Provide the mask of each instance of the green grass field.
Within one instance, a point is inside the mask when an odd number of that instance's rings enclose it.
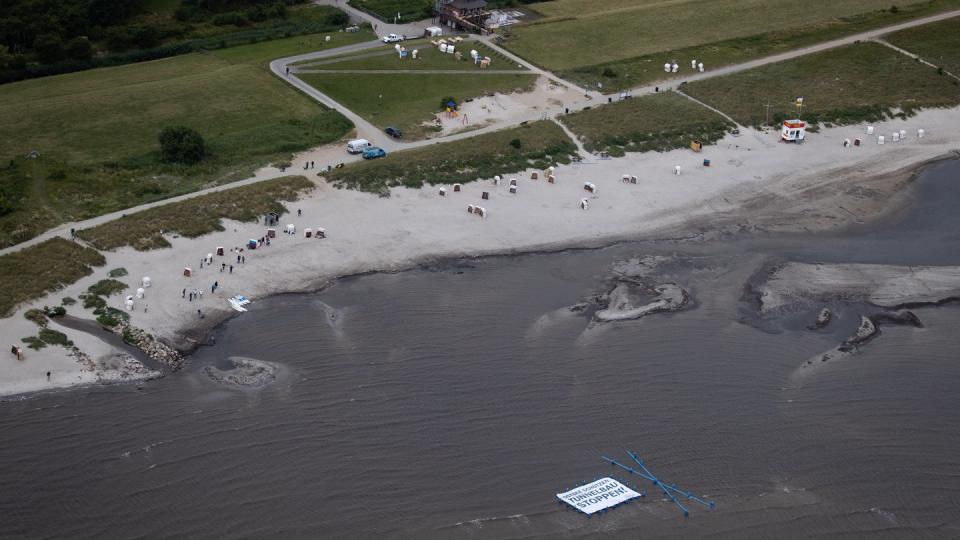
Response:
[[[463,183],[521,171],[531,167],[542,168],[559,163],[568,163],[578,149],[558,125],[549,121],[540,121],[515,128],[479,135],[471,138],[393,153],[382,159],[354,163],[326,174],[327,180],[338,186],[383,193],[393,186],[421,187],[425,184]]]
[[[323,35],[294,37],[199,54],[14,83],[0,86],[0,140],[4,141],[0,156],[0,247],[18,243],[60,223],[82,219],[245,177],[258,166],[289,159],[290,153],[337,140],[352,129],[350,122],[337,112],[328,110],[274,77],[267,69],[269,59],[371,39],[370,32],[332,34],[332,42],[323,42]],[[197,129],[205,139],[211,157],[195,168],[160,164],[157,134],[167,125],[186,125]],[[40,151],[40,160],[25,160],[22,156],[33,150]]]
[[[902,31],[888,35],[884,38],[892,44],[919,55],[925,60],[941,67],[955,75],[960,76],[960,19],[954,18],[936,23]]]
[[[433,15],[434,0],[349,0],[349,5],[373,14],[385,21],[392,22],[398,13],[401,17],[400,22],[410,22],[427,18]]]
[[[313,188],[314,184],[303,176],[290,176],[234,188],[152,208],[78,232],[79,236],[98,249],[109,250],[124,246],[131,246],[139,250],[145,250],[169,247],[167,240],[159,234],[161,230],[193,238],[216,231],[224,230],[220,220],[254,221],[268,212],[283,213],[287,211],[282,202],[296,200],[300,194]]]
[[[555,0],[530,6],[549,17],[513,28],[504,46],[527,59],[585,86],[594,87],[601,81],[606,89],[617,90],[668,78],[661,68],[665,62],[675,60],[682,67],[679,76],[690,74],[690,59],[703,61],[707,69],[744,61],[945,10],[960,7],[960,0],[921,0],[898,2],[895,12],[888,0],[811,0],[803,3],[786,0],[717,0],[702,3],[692,0],[655,1],[651,0],[594,2],[589,0]]]
[[[105,265],[105,258],[97,251],[58,237],[7,255],[0,256],[0,283],[4,283],[0,290],[0,317],[7,317],[16,305],[41,296],[46,293],[57,290],[93,273],[92,267]]]
[[[588,151],[606,150],[612,155],[621,155],[625,152],[662,151],[689,146],[692,140],[699,140],[705,144],[709,144],[723,137],[733,125],[721,116],[674,92],[665,92],[630,99],[565,116],[561,119],[581,140]]]
[[[493,92],[509,93],[515,90],[525,90],[530,88],[536,79],[536,75],[522,74],[468,74],[453,76],[445,74],[317,74],[303,73],[300,78],[379,127],[395,126],[403,130],[405,140],[421,138],[433,130],[432,126],[424,126],[423,122],[431,122],[435,114],[440,112],[441,100],[448,96],[460,100]]]
[[[457,45],[457,49],[463,52],[463,59],[457,61],[454,54],[443,53],[426,40],[414,40],[403,43],[408,50],[418,49],[418,59],[414,60],[410,57],[401,60],[392,46],[386,46],[359,53],[320,60],[305,61],[297,64],[301,69],[318,70],[425,70],[442,69],[446,70],[483,71],[480,67],[472,62],[469,54],[471,50],[477,50],[482,56],[491,57],[490,69],[526,71],[524,67],[510,61],[503,55],[475,41],[464,41]]]
[[[685,92],[723,111],[745,125],[762,125],[767,119],[765,104],[771,104],[769,122],[776,125],[785,117],[795,117],[795,97],[804,96],[803,118],[809,121],[842,124],[880,120],[902,111],[908,115],[920,108],[957,106],[960,102],[960,86],[951,78],[937,74],[935,70],[877,43],[865,42],[718,78],[695,82],[682,86]]]

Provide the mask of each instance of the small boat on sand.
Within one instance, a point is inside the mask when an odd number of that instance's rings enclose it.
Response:
[[[244,296],[240,295],[236,295],[228,300],[232,308],[240,312],[246,312],[247,308],[242,307],[252,302]]]

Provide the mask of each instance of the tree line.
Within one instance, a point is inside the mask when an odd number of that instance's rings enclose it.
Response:
[[[289,6],[306,2],[306,0],[181,0],[173,13],[155,13],[147,11],[145,0],[1,0],[0,5],[0,83],[32,77],[169,56],[211,46],[210,36],[222,36],[274,22],[278,24],[286,19]],[[346,24],[346,15],[338,11],[331,14],[325,24],[327,28]],[[295,25],[287,25],[286,33],[297,33]],[[198,41],[201,33],[209,39]],[[279,36],[264,34],[268,40]]]

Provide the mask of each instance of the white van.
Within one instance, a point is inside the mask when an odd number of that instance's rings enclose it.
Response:
[[[347,149],[349,153],[354,154],[358,154],[364,152],[367,148],[371,147],[371,143],[365,139],[356,139],[348,141],[347,145]]]

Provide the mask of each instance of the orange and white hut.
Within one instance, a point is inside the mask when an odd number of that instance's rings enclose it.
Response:
[[[791,142],[802,143],[805,137],[806,125],[805,121],[798,119],[793,119],[791,120],[784,120],[781,132],[781,140],[785,142]]]

